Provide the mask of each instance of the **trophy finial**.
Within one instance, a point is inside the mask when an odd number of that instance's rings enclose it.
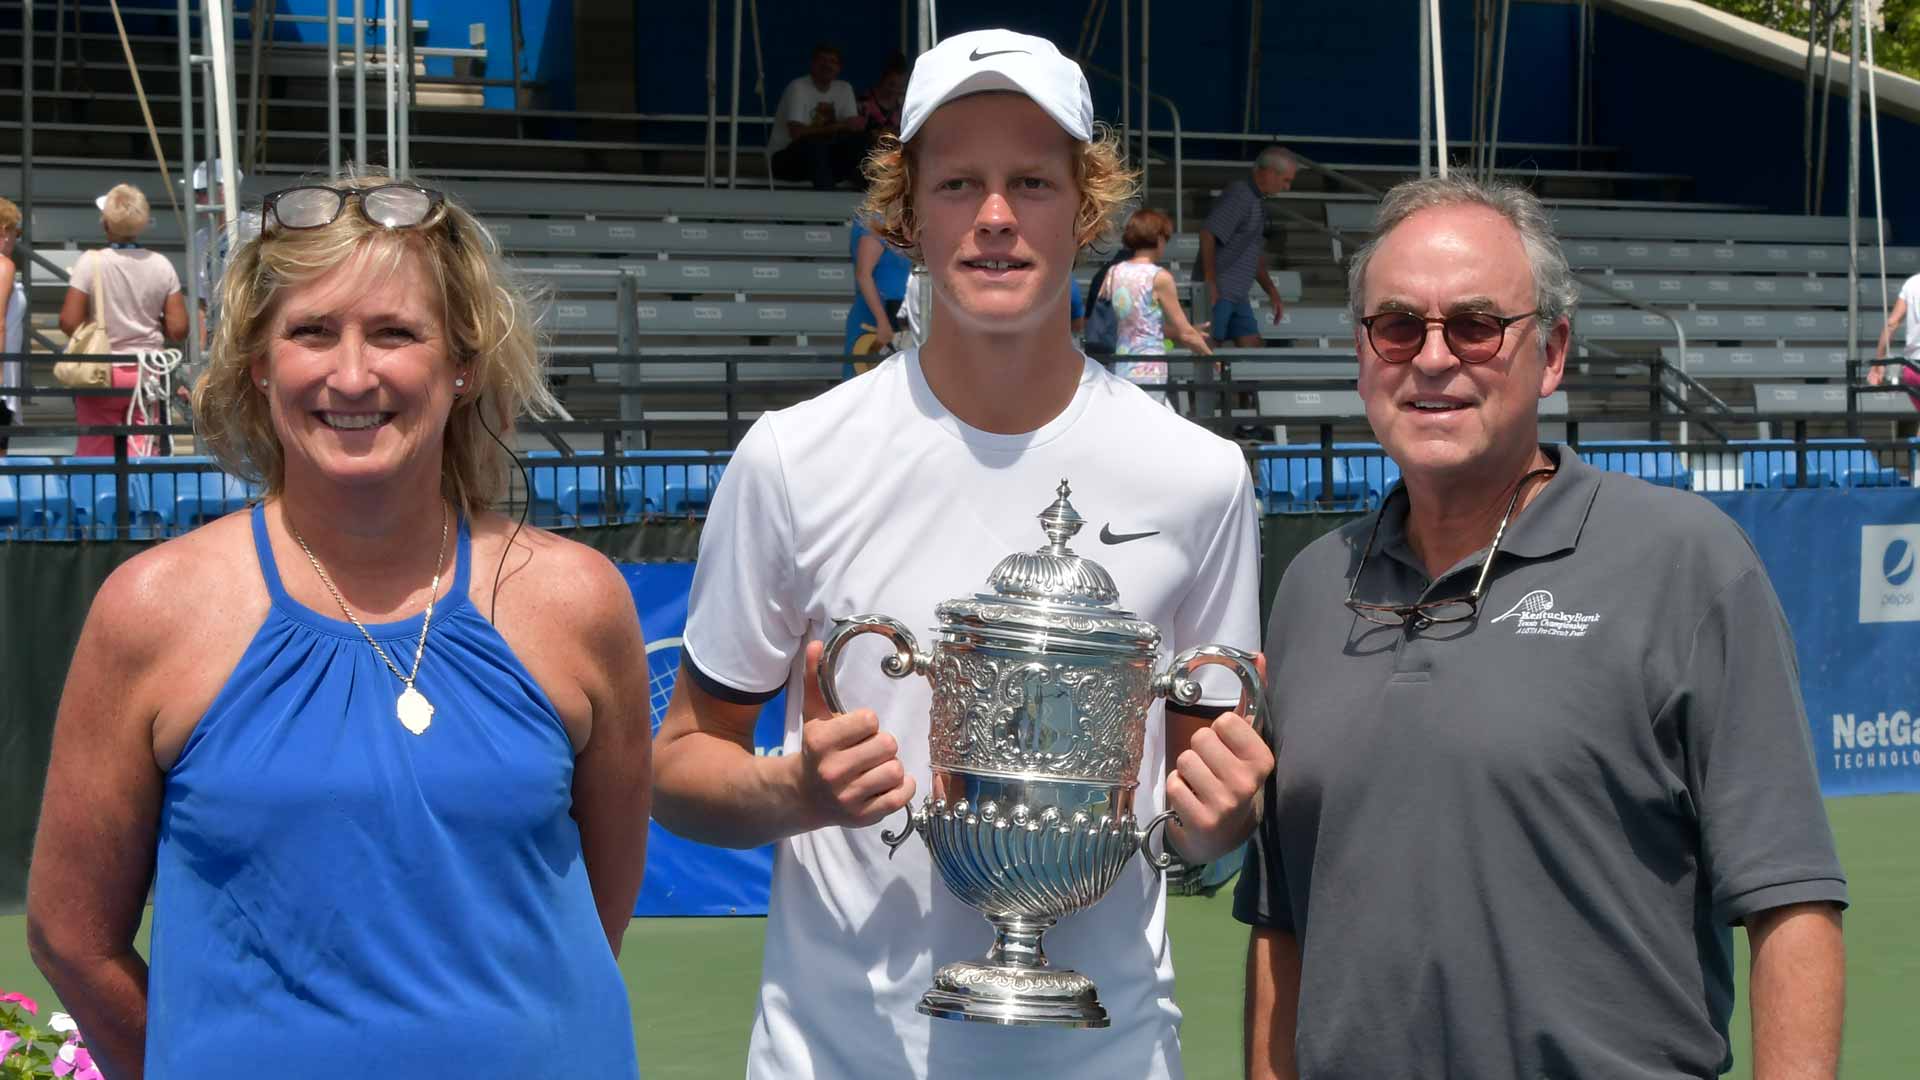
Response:
[[[1067,544],[1086,523],[1069,502],[1070,484],[1063,477],[1057,489],[1057,499],[1038,516],[1049,539],[1048,551],[1057,555],[1070,554]]]

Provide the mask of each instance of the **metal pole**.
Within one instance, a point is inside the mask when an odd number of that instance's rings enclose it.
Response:
[[[1808,5],[1807,51],[1804,78],[1803,155],[1803,212],[1810,215],[1814,213],[1814,115],[1815,93],[1814,61],[1821,6],[1817,1]]]
[[[1574,134],[1576,169],[1583,164],[1583,150],[1586,140],[1586,123],[1588,36],[1588,25],[1591,14],[1588,0],[1581,0],[1579,7],[1579,24],[1576,71],[1576,109]]]
[[[354,64],[355,136],[354,165],[363,170],[367,162],[366,97],[365,0],[353,0],[353,42]]]
[[[261,96],[263,36],[271,19],[271,14],[263,18],[260,8],[267,7],[271,11],[271,6],[256,3],[250,12],[250,60],[248,110],[248,121],[245,158],[251,168],[261,160],[258,147],[259,130],[261,125]]]
[[[1432,81],[1435,129],[1435,146],[1437,157],[1437,172],[1442,179],[1448,176],[1448,150],[1446,104],[1443,56],[1444,51],[1441,34],[1440,0],[1427,0],[1432,50]]]
[[[1119,0],[1121,7],[1121,43],[1119,68],[1121,80],[1121,144],[1124,149],[1131,141],[1131,85],[1130,74],[1131,64],[1130,13],[1129,0]]]
[[[1243,133],[1252,133],[1257,122],[1260,55],[1260,28],[1263,16],[1261,0],[1252,0],[1250,7],[1245,98],[1243,108]]]
[[[1488,131],[1488,143],[1484,175],[1489,182],[1495,175],[1501,110],[1503,100],[1505,63],[1507,55],[1511,0],[1501,0],[1501,14],[1499,28],[1499,39],[1496,54],[1491,119]]]
[[[1885,245],[1885,219],[1879,132],[1877,114],[1877,91],[1875,79],[1873,33],[1870,20],[1863,29],[1867,70],[1867,84],[1866,89],[1872,152],[1879,282],[1882,302],[1881,317],[1883,323],[1888,318],[1890,303],[1887,288]]]
[[[709,0],[709,14],[706,79],[707,99],[707,120],[703,175],[705,187],[710,188],[714,186],[717,161],[717,70],[718,0]]]
[[[1850,45],[1848,175],[1849,259],[1848,263],[1847,378],[1848,393],[1847,412],[1848,435],[1857,435],[1859,422],[1857,409],[1855,368],[1857,363],[1859,300],[1859,252],[1860,76],[1860,28],[1863,15],[1862,0],[1853,0],[1851,7]]]
[[[1426,15],[1426,7],[1430,0],[1417,0],[1419,11],[1417,18],[1419,47],[1419,130],[1420,176],[1424,178],[1430,175],[1432,158],[1431,136],[1432,110],[1432,77],[1431,73],[1432,55],[1431,26]]]
[[[235,180],[237,153],[235,125],[237,121],[233,64],[232,14],[222,0],[205,0],[202,9],[203,22],[208,38],[208,49],[212,64],[211,77],[215,107],[214,138],[216,142],[220,181],[223,187],[221,205],[228,223],[237,222],[237,184]]]
[[[525,122],[519,111],[526,107],[521,72],[521,62],[524,46],[520,0],[510,0],[509,7],[512,80],[513,84],[513,108],[515,116],[516,138],[525,138]]]
[[[338,0],[327,0],[328,77],[327,82],[328,106],[328,132],[329,178],[339,178],[341,171],[341,156],[339,112],[339,81]]]
[[[34,0],[22,0],[22,27],[23,45],[21,145],[19,206],[21,211],[21,231],[30,255],[35,249],[33,229],[34,93],[36,80],[35,59]],[[34,268],[28,267],[29,279],[37,272]],[[16,265],[26,265],[22,259],[16,257]],[[23,378],[23,383],[32,381],[28,378]]]
[[[413,77],[414,51],[412,28],[412,0],[399,0],[400,16],[397,21],[400,35],[400,61],[398,67],[400,78],[400,91],[397,103],[397,114],[399,122],[400,175],[411,176],[411,105],[414,89]]]
[[[1140,111],[1141,126],[1140,149],[1140,188],[1143,201],[1147,199],[1150,162],[1150,147],[1151,113],[1149,97],[1150,0],[1140,0],[1141,4]]]
[[[55,9],[55,28],[53,54],[53,73],[52,88],[54,93],[58,94],[62,91],[63,79],[64,46],[64,30],[66,7],[66,0],[56,0]],[[75,13],[76,23],[79,13],[76,5]]]
[[[396,107],[396,64],[393,8],[395,0],[383,0],[381,7],[382,30],[384,39],[382,53],[382,71],[383,75],[385,135],[387,147],[386,164],[388,174],[395,174],[398,166]]]
[[[740,116],[740,63],[742,40],[742,0],[733,0],[733,38],[731,76],[732,81],[729,138],[728,177],[727,188],[736,187]],[[785,121],[776,115],[773,122],[777,124]]]
[[[1828,4],[1826,50],[1821,87],[1817,94],[1817,106],[1819,114],[1819,134],[1816,158],[1814,214],[1822,213],[1824,205],[1824,191],[1829,140],[1828,136],[1830,124],[1833,41],[1836,31],[1836,20],[1834,16],[1839,0],[1833,0],[1833,4]]]
[[[177,0],[178,35],[177,50],[180,84],[180,147],[182,159],[182,175],[188,186],[186,224],[186,289],[188,325],[186,356],[190,370],[197,370],[201,361],[203,328],[200,270],[204,256],[200,250],[198,198],[190,188],[195,162],[193,95],[193,71],[189,0]]]

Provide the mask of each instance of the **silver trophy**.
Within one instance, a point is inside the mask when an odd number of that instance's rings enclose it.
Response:
[[[995,929],[995,941],[983,960],[944,965],[917,1007],[927,1015],[1005,1024],[1105,1027],[1109,1021],[1091,978],[1048,962],[1040,939],[1059,919],[1092,905],[1106,893],[1138,848],[1157,872],[1172,861],[1148,849],[1148,837],[1175,816],[1168,810],[1139,827],[1133,807],[1149,709],[1155,696],[1192,706],[1202,694],[1194,673],[1205,664],[1227,665],[1242,681],[1241,714],[1257,727],[1262,685],[1251,653],[1210,644],[1182,652],[1163,673],[1153,671],[1161,640],[1160,630],[1119,607],[1114,581],[1098,563],[1074,554],[1067,543],[1083,527],[1063,479],[1055,501],[1039,517],[1049,542],[1036,551],[1010,554],[991,572],[990,591],[938,604],[934,651],[922,652],[910,630],[893,618],[871,613],[838,620],[826,638],[818,677],[824,699],[835,713],[846,711],[834,684],[836,660],[852,637],[882,633],[896,648],[881,664],[888,677],[922,674],[931,680],[931,790],[901,832],[882,833],[891,850],[919,831],[951,893],[983,914]]]

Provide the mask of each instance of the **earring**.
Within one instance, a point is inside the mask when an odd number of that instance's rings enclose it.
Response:
[[[268,387],[268,379],[263,378],[258,381],[258,385],[263,389]]]
[[[465,378],[456,378],[453,385],[457,388],[462,388],[465,384]]]

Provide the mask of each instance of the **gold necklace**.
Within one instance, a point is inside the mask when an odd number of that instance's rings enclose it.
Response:
[[[425,696],[415,688],[415,681],[423,655],[444,559],[449,516],[443,501],[442,529],[435,570],[411,673],[403,674],[352,611],[291,520],[283,514],[288,530],[303,551],[319,577],[348,619],[361,633],[386,665],[405,686],[396,703],[396,714],[401,724],[414,735],[423,734],[431,724],[435,709]]]

